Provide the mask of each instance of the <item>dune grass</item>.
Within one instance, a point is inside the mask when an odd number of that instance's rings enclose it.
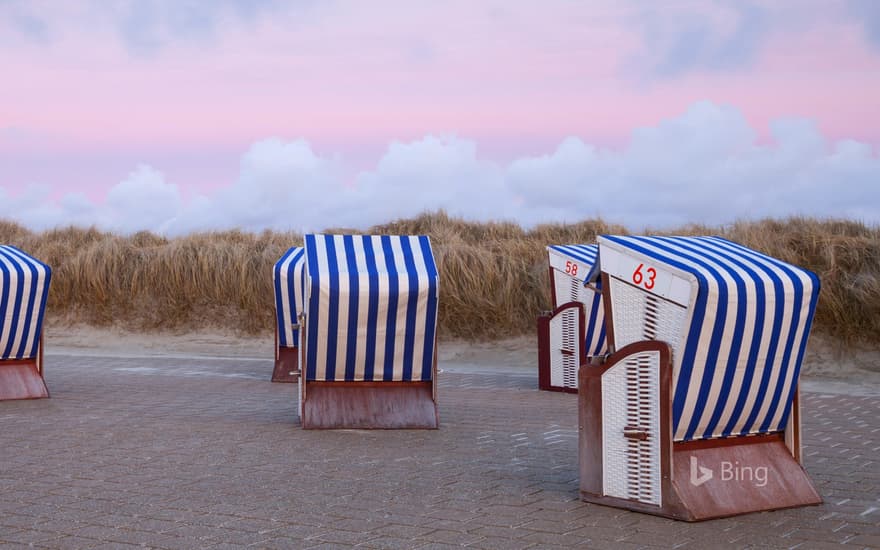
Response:
[[[141,331],[168,330],[180,332],[193,328],[219,328],[247,334],[271,334],[274,324],[272,265],[290,246],[302,245],[302,235],[267,231],[256,234],[236,230],[194,234],[170,240],[144,231],[125,237],[93,229],[67,228],[34,233],[15,223],[0,221],[0,243],[15,245],[54,267],[48,307],[49,324],[82,323]],[[527,231],[514,223],[472,223],[437,212],[374,227],[365,232],[377,234],[429,234],[441,273],[440,334],[471,339],[496,338],[534,333],[535,315],[551,306],[545,248],[546,244],[591,243],[602,233],[627,234],[624,228],[593,219],[573,224],[543,224]],[[736,223],[725,227],[689,226],[651,234],[718,235],[816,272],[823,283],[814,328],[843,342],[880,343],[880,228],[853,221],[794,218]],[[332,232],[354,232],[336,228]]]

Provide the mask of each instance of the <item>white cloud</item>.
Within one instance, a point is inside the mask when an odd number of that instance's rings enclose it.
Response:
[[[377,224],[397,218],[414,216],[426,210],[446,209],[450,214],[473,219],[499,218],[512,214],[509,194],[504,187],[503,172],[497,165],[477,158],[477,146],[474,142],[449,136],[443,137],[428,136],[418,141],[410,143],[392,143],[374,171],[361,173],[354,183],[358,217],[353,219],[359,225]]]
[[[169,233],[176,234],[203,229],[221,229],[236,227],[254,231],[269,228],[279,230],[317,229],[332,225],[337,217],[346,215],[345,206],[351,204],[350,192],[343,184],[339,159],[317,155],[305,140],[286,142],[273,138],[254,143],[242,157],[238,179],[232,186],[219,190],[215,195],[198,197],[169,225]]]
[[[0,188],[0,216],[14,219],[36,229],[68,224],[89,225],[129,233],[143,228],[175,236],[193,231],[233,228],[315,231],[333,227],[367,228],[371,225],[440,208],[471,220],[515,220],[527,226],[545,222],[572,222],[596,216],[640,230],[647,228],[669,228],[690,223],[723,224],[739,219],[801,215],[857,219],[872,224],[880,224],[880,161],[873,146],[849,140],[830,143],[810,120],[777,120],[771,127],[773,141],[762,144],[739,110],[701,101],[678,117],[635,131],[628,146],[618,149],[599,148],[576,137],[565,138],[552,153],[516,159],[504,165],[481,159],[475,142],[451,136],[430,136],[408,143],[392,143],[373,169],[350,175],[341,156],[319,154],[304,140],[267,139],[253,144],[241,159],[238,179],[231,186],[184,201],[177,186],[152,167],[141,166],[108,192],[105,202],[95,202],[80,194],[52,201],[50,188],[33,186],[14,196]]]
[[[124,180],[109,190],[107,197],[106,204],[102,210],[99,224],[124,233],[129,233],[142,229],[149,228],[162,233],[168,224],[179,214],[181,207],[181,198],[177,186],[166,182],[163,174],[149,166],[141,165]]]

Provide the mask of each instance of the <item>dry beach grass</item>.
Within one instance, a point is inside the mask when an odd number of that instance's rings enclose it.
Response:
[[[91,229],[66,228],[34,233],[15,223],[0,221],[0,243],[16,245],[54,267],[48,307],[49,324],[80,323],[139,331],[209,329],[213,328],[247,334],[271,334],[273,323],[272,265],[288,247],[303,243],[300,234],[267,231],[256,234],[236,230],[195,234],[171,239],[144,232],[123,236]],[[573,224],[540,225],[528,231],[513,223],[471,223],[437,212],[373,227],[368,233],[430,235],[441,272],[441,332],[447,336],[470,339],[501,338],[533,333],[536,314],[550,305],[545,248],[546,244],[594,242],[599,233],[628,233],[624,228],[593,219]],[[725,227],[686,226],[663,234],[715,234],[815,271],[823,282],[815,329],[841,343],[862,342],[868,344],[880,343],[880,227],[870,227],[856,221],[794,218],[736,223]]]

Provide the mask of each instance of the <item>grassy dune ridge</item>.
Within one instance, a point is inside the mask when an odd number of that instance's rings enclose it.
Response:
[[[92,229],[66,228],[34,233],[17,224],[0,220],[0,243],[14,245],[54,267],[48,307],[49,323],[84,323],[143,331],[162,329],[182,332],[190,328],[219,328],[249,334],[270,334],[274,325],[272,266],[288,247],[302,244],[301,234],[276,232],[249,233],[236,230],[194,234],[170,240],[144,231],[125,237]],[[452,218],[441,211],[373,227],[366,234],[429,234],[441,271],[440,334],[472,339],[505,337],[533,333],[536,314],[550,305],[545,246],[549,244],[590,243],[602,233],[628,234],[624,228],[593,219],[573,224],[546,224],[527,231],[514,223],[474,223]],[[688,226],[652,234],[689,235],[718,235],[816,272],[823,283],[814,329],[845,342],[880,343],[880,227],[870,227],[856,221],[794,218],[735,223],[724,227]],[[326,232],[352,232],[344,229],[331,229]]]

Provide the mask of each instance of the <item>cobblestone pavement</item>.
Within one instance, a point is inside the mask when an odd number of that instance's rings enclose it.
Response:
[[[440,377],[440,429],[436,431],[304,431],[298,426],[295,384],[270,384],[271,361],[188,357],[105,357],[55,354],[46,357],[50,400],[0,402],[0,547],[121,548],[140,546],[163,548],[243,547],[276,548],[522,548],[777,547],[781,548],[880,547],[880,403],[877,397],[822,393],[820,384],[804,395],[805,464],[825,500],[824,505],[690,524],[580,502],[578,498],[576,395],[536,391],[535,372],[495,370],[445,364]]]

